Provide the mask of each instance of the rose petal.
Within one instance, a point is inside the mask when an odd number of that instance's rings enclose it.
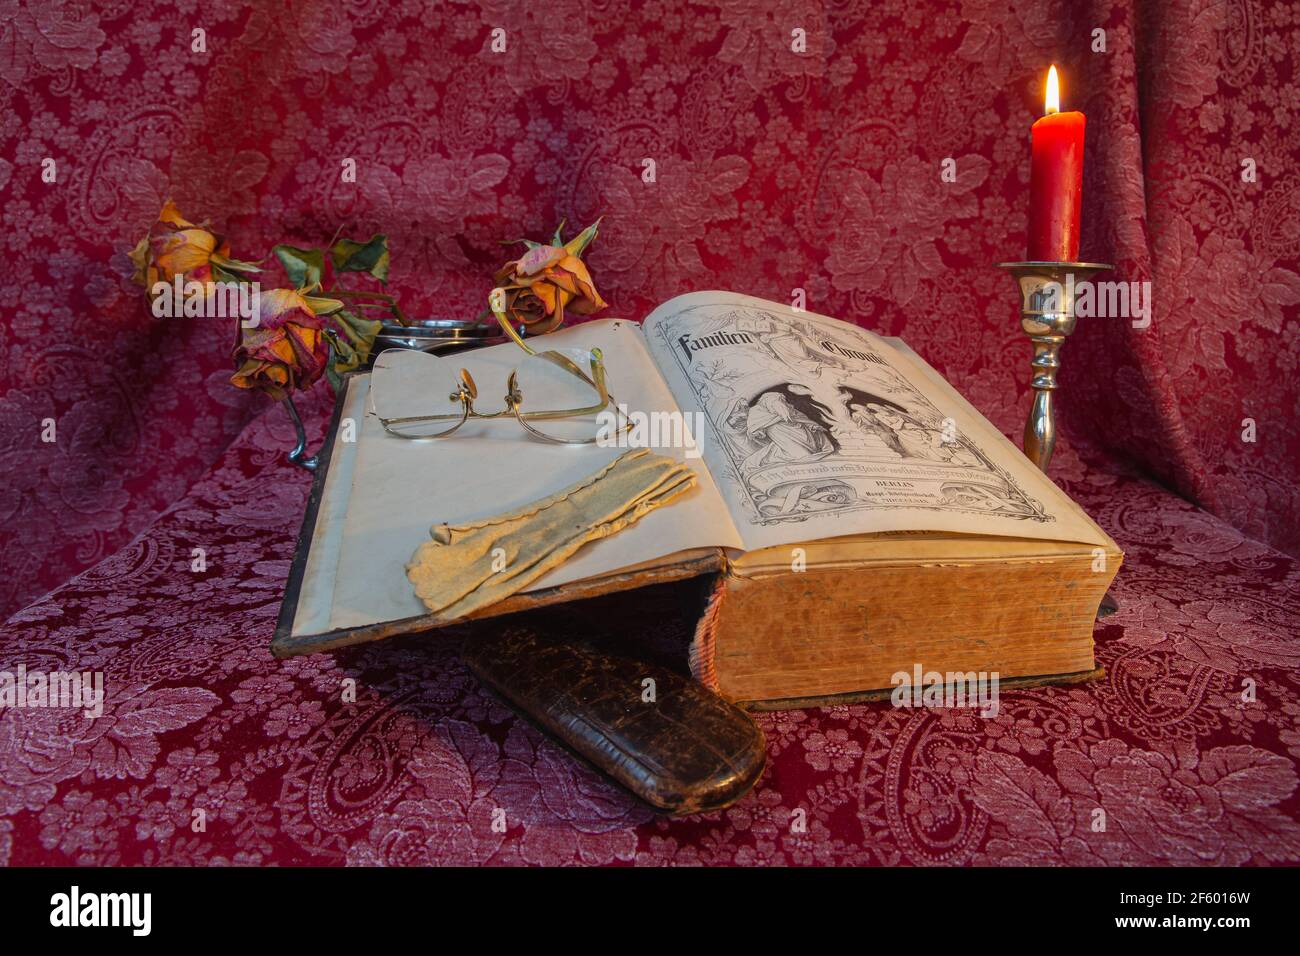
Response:
[[[528,276],[533,275],[559,262],[569,254],[563,247],[549,246],[537,246],[528,250],[517,262],[516,271],[522,275]]]

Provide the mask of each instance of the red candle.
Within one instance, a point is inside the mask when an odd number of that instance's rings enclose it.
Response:
[[[1085,117],[1081,112],[1059,112],[1059,89],[1056,69],[1053,65],[1048,73],[1045,114],[1033,124],[1031,132],[1032,149],[1027,259],[1031,261],[1078,261]]]

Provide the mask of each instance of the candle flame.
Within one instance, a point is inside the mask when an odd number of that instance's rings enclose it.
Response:
[[[1045,114],[1051,114],[1058,113],[1060,109],[1059,80],[1057,70],[1054,64],[1050,67],[1047,79],[1045,101]]]

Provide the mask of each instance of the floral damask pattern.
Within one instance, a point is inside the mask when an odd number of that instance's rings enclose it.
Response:
[[[0,77],[15,87],[20,86],[37,67],[52,71],[68,67],[87,69],[95,64],[99,47],[105,42],[105,32],[99,28],[96,16],[82,14],[74,5],[55,0],[25,4],[12,0],[0,7]]]
[[[1297,589],[1300,429],[1296,426],[1300,241],[1298,3],[1249,0],[935,0],[659,0],[640,4],[358,0],[346,4],[7,0],[0,10],[0,605],[17,613],[0,636],[0,665],[105,670],[111,699],[101,720],[0,711],[0,860],[97,862],[1090,863],[1262,863],[1297,860]],[[1029,126],[1041,108],[1040,75],[1051,60],[1064,70],[1067,103],[1088,113],[1083,257],[1117,264],[1116,278],[1152,281],[1152,324],[1085,320],[1065,348],[1063,428],[1053,472],[1129,552],[1116,586],[1123,610],[1097,631],[1106,678],[1089,686],[1009,692],[996,720],[867,706],[762,716],[772,764],[756,791],[729,811],[675,822],[654,818],[486,697],[455,660],[457,633],[278,663],[267,652],[307,481],[280,462],[291,437],[283,414],[228,386],[230,330],[204,320],[153,320],[130,282],[129,250],[169,196],[255,257],[281,238],[319,246],[341,225],[390,235],[393,285],[416,316],[477,314],[503,239],[607,216],[588,261],[614,314],[638,318],[671,294],[720,287],[786,301],[802,289],[808,308],[904,337],[1009,435],[1023,420],[1028,363],[1009,280],[993,266],[1023,249]],[[627,639],[680,645],[692,621],[678,594],[655,592]],[[598,620],[573,607],[519,626],[567,628]],[[328,399],[318,388],[305,411],[319,428]],[[339,683],[358,680],[357,702],[340,703]],[[189,572],[192,549],[202,546],[208,570]]]
[[[1300,82],[1295,46],[1297,3],[942,0],[921,7],[906,0],[662,0],[641,4],[461,0],[436,6],[392,0],[360,0],[334,10],[303,1],[156,4],[16,0],[0,5],[0,182],[4,214],[0,300],[0,608],[11,611],[129,542],[211,465],[260,405],[222,387],[230,331],[199,320],[152,320],[129,281],[128,250],[170,195],[192,216],[210,219],[252,256],[284,237],[319,246],[342,224],[392,237],[394,285],[416,315],[477,314],[504,237],[550,232],[557,221],[607,220],[589,262],[614,313],[638,318],[668,296],[692,288],[725,287],[786,301],[802,289],[808,307],[906,338],[1002,427],[1015,428],[1026,379],[1026,348],[1015,331],[1011,285],[993,266],[1023,247],[1029,126],[1039,109],[1041,71],[1054,59],[1065,71],[1067,102],[1089,114],[1084,255],[1117,264],[1119,278],[1154,282],[1152,326],[1141,330],[1118,318],[1086,322],[1067,348],[1065,428],[1153,475],[1252,536],[1300,554],[1295,375],[1300,287],[1296,119]],[[939,180],[943,160],[956,160],[955,183]],[[41,441],[44,421],[58,423],[58,441]],[[1256,181],[1242,181],[1243,160],[1255,163]]]
[[[1115,590],[1122,610],[1097,628],[1098,658],[1107,674],[1091,684],[1003,691],[995,718],[964,710],[899,710],[884,703],[757,715],[769,743],[769,767],[753,792],[725,811],[677,820],[658,817],[510,712],[463,670],[458,645],[501,626],[587,634],[611,648],[684,666],[698,607],[690,589],[671,586],[638,593],[633,617],[599,601],[287,661],[272,659],[269,645],[308,484],[306,475],[284,463],[288,418],[274,408],[251,424],[211,472],[131,545],[13,617],[0,633],[2,668],[101,670],[108,690],[103,716],[92,721],[71,710],[5,709],[0,718],[0,862],[311,864],[928,864],[1231,865],[1300,862],[1300,564],[1148,482],[1060,449],[1064,484],[1116,537],[1127,556]],[[313,434],[322,431],[330,398],[321,384],[305,409]],[[284,492],[250,510],[250,489],[271,486]],[[192,549],[202,544],[205,570],[194,571]]]

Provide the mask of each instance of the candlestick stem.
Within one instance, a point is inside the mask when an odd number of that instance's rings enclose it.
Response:
[[[1036,261],[1000,263],[999,267],[1009,270],[1017,281],[1021,296],[1020,312],[1022,330],[1029,336],[1033,349],[1030,384],[1034,391],[1024,432],[1024,453],[1046,475],[1056,445],[1057,429],[1054,395],[1058,387],[1057,376],[1061,362],[1061,347],[1076,325],[1075,296],[1079,283],[1090,280],[1094,274],[1110,270],[1113,266],[1096,263]],[[1099,617],[1115,612],[1117,604],[1108,593],[1100,604]]]
[[[1021,328],[1029,337],[1033,347],[1031,386],[1034,392],[1024,434],[1025,455],[1046,474],[1058,436],[1053,395],[1058,386],[1057,377],[1061,361],[1061,348],[1066,338],[1076,328],[1075,295],[1078,284],[1089,280],[1092,275],[1113,268],[1106,264],[1074,262],[1029,261],[1000,263],[999,267],[1009,270],[1017,281],[1021,295]]]
[[[1031,336],[1034,352],[1031,362],[1033,373],[1031,384],[1034,391],[1029,414],[1024,431],[1024,453],[1042,472],[1047,473],[1057,438],[1053,394],[1057,386],[1056,375],[1060,365],[1060,348],[1064,341],[1064,335]]]

